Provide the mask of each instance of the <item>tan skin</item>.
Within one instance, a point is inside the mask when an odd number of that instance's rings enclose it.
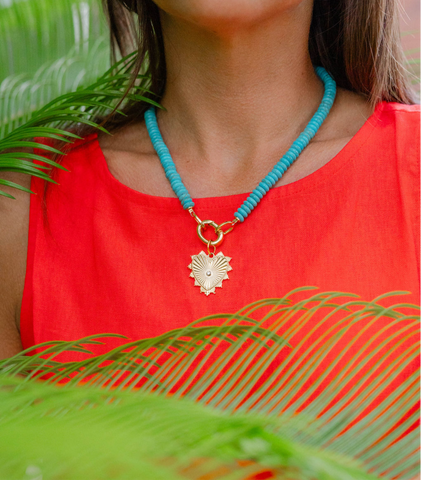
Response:
[[[251,191],[273,166],[311,118],[323,95],[323,87],[310,62],[307,45],[312,6],[312,0],[158,0],[164,33],[168,74],[167,88],[161,104],[167,109],[158,113],[159,126],[185,184],[193,197],[225,196]],[[19,353],[22,348],[19,332],[20,309],[25,277],[29,208],[29,194],[8,190],[16,197],[15,201],[0,196],[0,359]],[[135,190],[151,195],[170,197],[174,196],[151,144],[143,123],[128,125],[113,136],[100,135],[100,142],[111,173],[122,183]],[[314,139],[276,186],[284,185],[308,176],[331,160],[357,132],[373,111],[364,97],[338,88],[338,94],[330,114]],[[7,172],[3,177],[29,187],[29,177]]]

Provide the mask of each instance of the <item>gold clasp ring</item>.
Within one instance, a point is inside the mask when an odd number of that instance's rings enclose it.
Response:
[[[215,247],[219,246],[222,242],[223,241],[224,233],[221,229],[220,231],[218,224],[211,220],[206,220],[197,225],[197,232],[200,239],[203,243],[209,246]],[[203,236],[202,229],[206,229],[207,225],[209,225],[213,227],[217,235],[217,239],[212,241],[207,239]]]

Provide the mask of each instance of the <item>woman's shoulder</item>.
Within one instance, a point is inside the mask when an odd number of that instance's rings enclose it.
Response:
[[[3,278],[0,284],[0,358],[13,355],[21,349],[18,331],[21,301],[26,270],[26,262],[28,238],[30,194],[1,184],[1,190],[14,197],[14,199],[4,196],[0,196],[0,269]],[[19,185],[29,189],[31,184],[31,179],[29,175],[13,172],[1,172],[0,178]]]
[[[374,133],[371,140],[367,145],[368,150],[376,155],[387,156],[390,160],[395,159],[389,166],[402,174],[406,172],[416,176],[419,169],[420,141],[420,105],[410,105],[393,102],[381,102],[377,106],[371,123],[375,126]]]
[[[394,102],[382,102],[379,106],[379,118],[382,124],[388,125],[392,126],[400,137],[404,136],[413,143],[419,135],[420,123],[420,104],[415,104],[411,105]]]
[[[45,138],[36,138],[35,141],[40,144],[54,147],[64,154],[61,156],[53,158],[61,163],[65,162],[66,157],[70,155],[75,156],[82,156],[93,148],[97,144],[98,134],[96,131],[92,132],[91,131],[84,134],[82,133],[80,137],[67,143],[63,142],[52,141],[51,139]],[[51,154],[41,148],[37,148],[34,152],[42,156],[51,158]]]
[[[387,122],[392,123],[395,133],[396,154],[403,164],[409,162],[413,165],[419,165],[420,159],[420,105],[407,105],[390,102],[385,104],[384,109],[384,116]]]
[[[409,115],[404,115],[408,117],[413,116],[419,119],[420,111],[420,104],[405,104],[394,102],[390,102],[384,101],[382,103],[384,111],[390,113],[399,115],[406,114],[411,114]]]
[[[27,232],[27,225],[29,214],[30,193],[5,185],[1,185],[0,189],[8,196],[0,195],[0,247],[2,252],[6,250],[17,248],[22,244]],[[31,176],[22,173],[10,172],[0,172],[1,179],[21,186],[29,190],[31,187]],[[9,195],[14,197],[10,199]]]

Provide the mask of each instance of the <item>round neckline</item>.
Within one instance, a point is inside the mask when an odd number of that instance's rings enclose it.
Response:
[[[340,151],[325,164],[310,174],[291,183],[272,188],[265,196],[265,202],[287,196],[294,195],[309,189],[315,188],[320,183],[328,180],[347,163],[366,142],[371,135],[387,102],[383,101],[377,104],[373,112],[356,133],[344,146]],[[104,154],[98,140],[98,134],[94,133],[91,137],[93,141],[94,156],[97,170],[103,182],[113,191],[126,200],[143,204],[148,207],[167,208],[173,208],[178,205],[184,213],[179,199],[175,197],[166,197],[151,195],[135,190],[119,181],[110,171]],[[244,200],[249,196],[251,192],[223,196],[193,198],[196,207],[206,209],[239,207]]]

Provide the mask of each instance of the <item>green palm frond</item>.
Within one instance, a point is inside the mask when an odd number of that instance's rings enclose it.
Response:
[[[0,375],[0,477],[10,480],[29,478],[74,480],[83,478],[162,480],[197,479],[246,480],[250,475],[271,471],[277,479],[373,480],[377,477],[365,473],[360,463],[348,457],[295,442],[287,437],[290,430],[302,431],[300,420],[268,418],[252,414],[230,414],[205,407],[191,401],[118,391],[106,393],[102,389],[69,387],[64,390],[36,382],[25,383],[21,380]]]
[[[0,82],[9,76],[18,74],[33,75],[38,71],[41,65],[46,65],[66,56],[73,49],[76,54],[85,54],[94,47],[98,39],[107,35],[107,26],[101,10],[100,0],[27,0],[0,3],[0,37],[2,41],[2,47],[0,51]]]
[[[61,154],[62,152],[50,146],[32,139],[39,137],[66,142],[71,142],[79,137],[70,131],[81,125],[86,125],[108,132],[96,122],[96,118],[101,118],[112,112],[121,99],[131,78],[130,69],[137,57],[132,53],[118,62],[95,82],[87,87],[80,88],[74,92],[61,95],[33,113],[30,119],[22,125],[5,134],[0,140],[0,171],[13,171],[33,175],[51,181],[50,176],[43,170],[48,170],[47,165],[63,168],[58,164],[28,149],[37,149],[48,154]],[[139,74],[137,82],[126,97],[126,101],[147,102],[159,107],[159,104],[144,96],[147,91],[148,77]],[[1,191],[0,191],[0,195],[11,196]],[[0,130],[7,128],[0,125]],[[122,114],[118,109],[116,114]]]
[[[390,294],[366,303],[353,295],[336,292],[317,293],[294,303],[290,297],[299,290],[279,299],[266,299],[249,305],[233,315],[215,315],[204,318],[185,328],[169,332],[159,337],[132,342],[98,355],[89,355],[85,345],[94,351],[98,348],[97,339],[89,338],[73,342],[53,342],[25,352],[0,364],[2,371],[12,375],[25,375],[24,383],[31,384],[41,377],[65,390],[82,385],[112,393],[130,389],[152,395],[162,394],[177,398],[186,398],[234,415],[255,413],[271,419],[300,418],[302,428],[289,427],[282,430],[282,437],[298,444],[362,461],[368,472],[388,478],[412,479],[418,472],[418,431],[412,428],[418,416],[417,401],[419,372],[412,368],[418,352],[419,340],[419,307],[402,303],[386,307],[382,304],[391,302]],[[61,355],[70,351],[86,356],[83,360],[61,363]],[[399,377],[405,379],[398,387],[393,381]]]
[[[88,120],[89,115],[83,114],[85,109],[95,115],[95,108],[102,104],[98,111],[109,111],[121,97],[124,91],[121,80],[107,85],[96,81],[108,70],[110,52],[106,25],[99,0],[27,0],[27,1],[0,2],[0,37],[4,43],[0,53],[0,63],[2,67],[0,74],[0,150],[15,149],[15,154],[5,153],[0,157],[0,171],[12,171],[39,176],[49,181],[48,175],[41,166],[34,167],[34,159],[46,165],[41,156],[36,156],[29,150],[37,145],[26,143],[34,135],[54,140],[73,140],[78,137],[64,131]],[[0,180],[0,184],[27,191],[20,186],[6,180]],[[49,117],[36,113],[48,104],[51,108]],[[104,95],[100,96],[89,88],[90,83],[95,88],[104,88]],[[61,95],[74,92],[74,103],[69,97],[62,101]],[[0,190],[0,195],[14,197]],[[17,135],[9,135],[17,129]],[[109,96],[111,90],[115,98]],[[105,76],[110,80],[112,75]],[[55,126],[55,131],[49,127]]]
[[[0,171],[11,171],[37,176],[50,181],[46,165],[57,166],[54,162],[44,160],[42,153],[61,154],[33,141],[27,141],[36,137],[70,142],[80,137],[68,132],[81,124],[97,126],[92,120],[100,112],[110,112],[122,96],[130,76],[127,69],[122,72],[120,66],[131,61],[127,59],[114,67],[122,74],[114,80],[110,70],[104,75],[109,67],[109,55],[108,32],[99,0],[27,0],[27,1],[0,2],[0,36],[3,47],[0,52],[0,152],[8,150],[0,155]],[[30,192],[17,184],[1,178],[0,184]],[[129,99],[140,98],[144,90],[138,86],[134,88]],[[41,155],[34,154],[32,148],[39,148]],[[0,190],[0,194],[11,198],[15,197]],[[74,92],[69,97],[62,96]],[[48,112],[44,111],[48,104]]]
[[[75,91],[80,87],[86,87],[95,82],[103,73],[109,69],[109,51],[108,42],[101,38],[86,52],[78,53],[73,49],[65,56],[53,62],[49,62],[41,66],[34,75],[26,74],[13,75],[6,78],[0,84],[0,138],[4,138],[9,133],[29,120],[34,113],[45,105],[61,95]]]

